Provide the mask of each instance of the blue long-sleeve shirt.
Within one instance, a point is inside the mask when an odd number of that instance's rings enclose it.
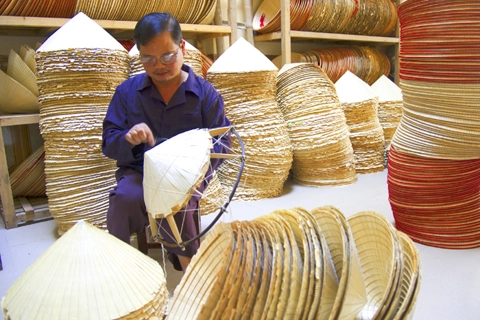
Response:
[[[144,152],[151,148],[146,142],[132,148],[125,136],[134,125],[143,122],[147,124],[156,138],[170,138],[180,133],[197,128],[211,128],[222,127],[231,125],[224,112],[224,103],[220,94],[215,90],[211,84],[195,74],[190,67],[183,65],[182,70],[187,71],[189,75],[186,81],[182,83],[168,103],[166,104],[149,76],[145,73],[130,78],[117,87],[109,106],[103,125],[103,134],[102,151],[108,157],[117,161],[117,177],[130,167],[143,172]],[[219,144],[215,144],[215,152],[226,152],[230,146],[230,137],[226,135]],[[211,163],[214,169],[220,165],[219,159],[212,159]]]

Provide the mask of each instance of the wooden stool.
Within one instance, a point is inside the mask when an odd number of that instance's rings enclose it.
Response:
[[[152,241],[151,242],[148,236],[148,235],[147,227],[141,232],[136,234],[137,236],[137,242],[138,250],[147,255],[148,255],[148,250],[151,249],[158,249],[162,248],[160,243]]]

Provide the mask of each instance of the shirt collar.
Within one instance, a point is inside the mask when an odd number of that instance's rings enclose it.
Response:
[[[182,70],[187,72],[189,76],[188,77],[184,84],[184,90],[186,91],[190,91],[197,95],[198,96],[200,96],[200,90],[199,85],[195,78],[196,76],[192,69],[188,66],[188,65],[184,64],[182,66]],[[152,87],[153,83],[150,77],[144,72],[139,75],[139,77],[142,77],[141,81],[137,82],[137,91],[140,91],[148,87]]]

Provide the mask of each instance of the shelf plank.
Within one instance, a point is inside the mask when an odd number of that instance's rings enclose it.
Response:
[[[391,45],[399,43],[399,39],[395,37],[382,37],[376,36],[354,35],[348,34],[328,33],[324,33],[305,31],[300,31],[290,30],[290,36],[292,41],[297,40],[313,40],[311,39],[334,41],[347,41],[367,43],[375,43],[379,45]],[[271,33],[260,35],[255,36],[255,41],[277,41],[282,39],[282,32],[278,31]]]
[[[12,114],[10,115],[0,115],[0,127],[12,126],[30,124],[38,123],[40,119],[40,115],[38,114]]]
[[[55,30],[59,28],[71,19],[65,18],[28,17],[16,16],[0,16],[0,35],[32,35],[33,32],[36,35],[50,35]],[[192,37],[201,40],[223,36],[227,36],[231,34],[231,26],[184,24],[180,24],[184,37]],[[137,22],[133,21],[93,20],[97,23],[104,29],[113,34],[120,34],[131,35]]]

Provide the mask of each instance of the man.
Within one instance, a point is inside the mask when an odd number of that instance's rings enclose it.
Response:
[[[133,37],[140,54],[140,58],[146,72],[131,78],[119,85],[113,96],[103,123],[103,153],[108,157],[116,160],[118,168],[116,174],[117,186],[110,192],[107,216],[107,228],[111,234],[130,244],[130,234],[141,233],[149,223],[144,202],[142,185],[144,153],[160,141],[195,128],[211,128],[229,126],[230,122],[225,115],[223,99],[210,83],[195,75],[191,68],[183,64],[185,45],[179,23],[167,13],[150,13],[137,22]],[[197,235],[199,230],[198,209],[199,195],[194,195],[185,208],[174,216],[184,241]],[[168,248],[169,256],[176,269],[185,271],[199,245],[197,241],[188,245],[185,250]],[[223,137],[221,143],[215,145],[215,152],[224,152],[230,145],[229,137]],[[162,231],[165,241],[174,242],[169,232]],[[214,170],[221,162],[212,159],[211,163]],[[165,227],[169,231],[167,222],[163,221],[161,230]],[[203,191],[206,184],[198,188]]]

